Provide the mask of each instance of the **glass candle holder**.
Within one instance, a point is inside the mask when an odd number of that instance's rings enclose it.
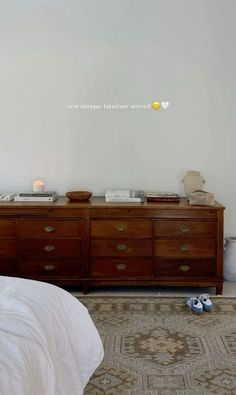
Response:
[[[32,188],[33,192],[43,192],[44,190],[45,183],[44,182],[42,179],[37,179],[33,180],[32,184]]]

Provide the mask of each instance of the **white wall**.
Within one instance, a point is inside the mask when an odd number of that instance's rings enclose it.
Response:
[[[0,0],[0,32],[1,38],[0,61],[0,187],[1,191],[30,190],[32,179],[36,177],[45,177],[48,189],[55,189],[61,194],[68,190],[87,189],[98,195],[104,193],[107,188],[137,188],[147,190],[183,192],[181,179],[187,170],[199,170],[207,181],[204,189],[215,193],[216,198],[226,206],[225,235],[236,235],[235,120],[233,110],[236,100],[235,63],[235,24],[236,0],[56,0]],[[145,104],[155,100],[170,101],[170,107],[166,110],[93,110],[68,109],[67,104]]]

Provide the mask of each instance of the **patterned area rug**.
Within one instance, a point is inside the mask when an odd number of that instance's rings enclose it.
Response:
[[[236,298],[212,298],[214,305],[214,311],[195,316],[183,303],[183,298],[137,297],[109,297],[89,296],[78,298],[88,309],[97,327],[102,338],[105,350],[105,357],[103,362],[91,378],[85,390],[85,395],[212,395],[216,394],[223,395],[236,394]]]

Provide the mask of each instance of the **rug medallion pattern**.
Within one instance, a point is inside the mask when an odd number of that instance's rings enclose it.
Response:
[[[184,305],[182,298],[160,297],[116,297],[84,296],[78,298],[88,309],[99,331],[104,345],[105,353],[104,360],[91,378],[85,390],[84,395],[225,395],[236,395],[236,298],[212,298],[215,307],[212,312],[195,315]]]

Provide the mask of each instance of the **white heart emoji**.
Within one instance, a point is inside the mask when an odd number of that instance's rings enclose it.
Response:
[[[168,101],[166,102],[161,102],[161,107],[165,110],[168,108],[170,103]]]

